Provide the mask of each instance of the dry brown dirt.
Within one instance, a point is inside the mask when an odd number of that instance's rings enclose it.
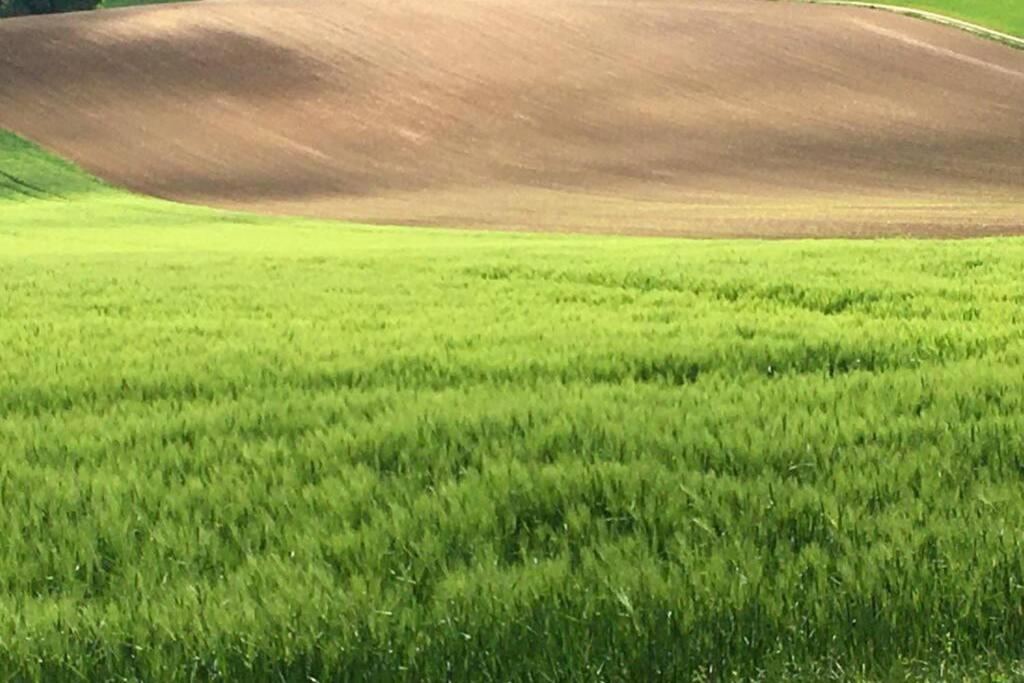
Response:
[[[199,3],[10,20],[0,23],[0,125],[36,141],[116,185],[174,200],[272,213],[311,215],[368,222],[461,227],[716,236],[1024,235],[1024,52],[924,21],[866,9],[741,0],[209,0]]]

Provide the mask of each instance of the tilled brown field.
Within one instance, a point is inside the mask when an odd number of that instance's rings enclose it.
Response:
[[[717,236],[1024,235],[1024,53],[950,28],[872,10],[746,0],[209,0],[201,3],[10,20],[0,23],[0,124],[80,163],[102,178],[140,192],[183,201],[272,213],[322,216],[369,222],[511,229]]]

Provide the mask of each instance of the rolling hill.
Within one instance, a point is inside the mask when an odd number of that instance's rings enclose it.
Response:
[[[664,2],[640,1],[443,0],[432,3],[316,0],[291,4],[261,0],[211,0],[207,2],[11,21],[0,25],[0,125],[39,142],[112,183],[163,198],[238,209],[401,224],[642,234],[762,236],[985,235],[1023,232],[1024,54],[961,32],[905,17],[859,9],[734,0]]]

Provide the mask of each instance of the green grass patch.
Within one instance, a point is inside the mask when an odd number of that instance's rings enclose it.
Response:
[[[55,157],[41,153],[36,146],[0,129],[0,201],[48,198],[69,198],[88,193],[92,199],[100,195],[114,194],[112,190],[71,164]],[[5,214],[10,214],[11,207],[5,204]]]
[[[0,676],[17,680],[770,680],[1019,679],[1024,626],[1024,298],[1024,241],[910,242],[711,242],[471,233],[369,227],[235,215],[116,193],[8,135],[1,145],[0,246]]]
[[[1024,37],[1024,3],[1020,0],[910,0],[906,2],[896,2],[892,3],[936,12],[982,25],[1020,37]]]

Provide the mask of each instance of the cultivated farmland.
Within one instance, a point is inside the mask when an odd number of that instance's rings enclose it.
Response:
[[[957,234],[961,240],[697,240],[393,227],[240,213],[174,203],[118,190],[14,135],[0,132],[0,674],[15,681],[251,681],[1021,680],[1024,664],[1024,239],[977,236],[1017,232],[1021,224],[1020,92],[1012,75],[985,80],[993,65],[1017,74],[1023,54],[924,22],[845,9],[829,16],[874,22],[960,56],[905,71],[909,91],[958,86],[984,95],[991,128],[966,97],[960,115],[903,102],[897,89],[862,81],[880,118],[863,128],[894,188],[889,229],[859,156],[849,176],[820,157],[824,176],[845,179],[866,205],[836,204],[816,186],[805,207],[794,197],[689,215],[766,220],[745,234]],[[232,89],[261,81],[258,73],[211,76],[202,97],[172,67],[204,53],[226,69],[239,11],[259,27],[273,16],[268,4],[205,1],[195,4],[0,23],[0,125],[33,126],[34,136],[132,187],[198,188],[211,203],[271,211],[300,206],[298,196],[274,199],[274,177],[288,188],[297,163],[274,129],[286,103]],[[523,175],[522,204],[507,203],[494,227],[519,214],[521,227],[604,231],[583,179],[552,204],[536,204]],[[417,202],[395,200],[391,186],[352,200],[337,169],[323,176],[331,207],[401,207],[393,222],[428,222],[438,187],[419,188]],[[722,222],[675,230],[622,186],[611,215],[635,217],[622,233],[731,234]],[[178,120],[177,96],[194,106],[234,106],[241,113],[200,144]],[[112,75],[137,68],[127,48],[162,51],[165,70],[138,77],[145,95],[131,96]],[[882,142],[895,130],[924,132],[914,164],[894,167]],[[71,111],[89,112],[83,92],[108,120],[25,116],[66,101]],[[70,31],[34,66],[21,50],[54,40],[53,25]],[[810,161],[781,177],[780,190],[815,181]],[[666,4],[577,2],[597,14]],[[734,184],[767,182],[766,170],[734,168]],[[131,128],[141,109],[174,134]],[[704,3],[750,20],[746,2]],[[918,125],[879,123],[903,105]],[[849,152],[858,133],[834,129],[832,143]],[[398,149],[380,149],[397,178],[404,178]],[[50,63],[64,50],[69,84]],[[582,127],[567,135],[581,144],[597,131]],[[387,168],[369,165],[373,182],[385,182]],[[866,49],[856,34],[837,51]],[[785,89],[790,71],[768,71]],[[209,29],[194,31],[204,7]],[[170,107],[161,120],[151,97]],[[163,36],[147,46],[142,29]],[[953,81],[961,68],[978,80]]]
[[[280,0],[217,0],[133,10],[23,19],[0,25],[1,65],[0,125],[44,144],[118,185],[166,198],[230,208],[398,224],[643,234],[760,236],[1007,235],[1022,232],[1024,52],[917,19],[864,9],[754,0],[603,2],[584,0],[311,1],[281,6]]]

